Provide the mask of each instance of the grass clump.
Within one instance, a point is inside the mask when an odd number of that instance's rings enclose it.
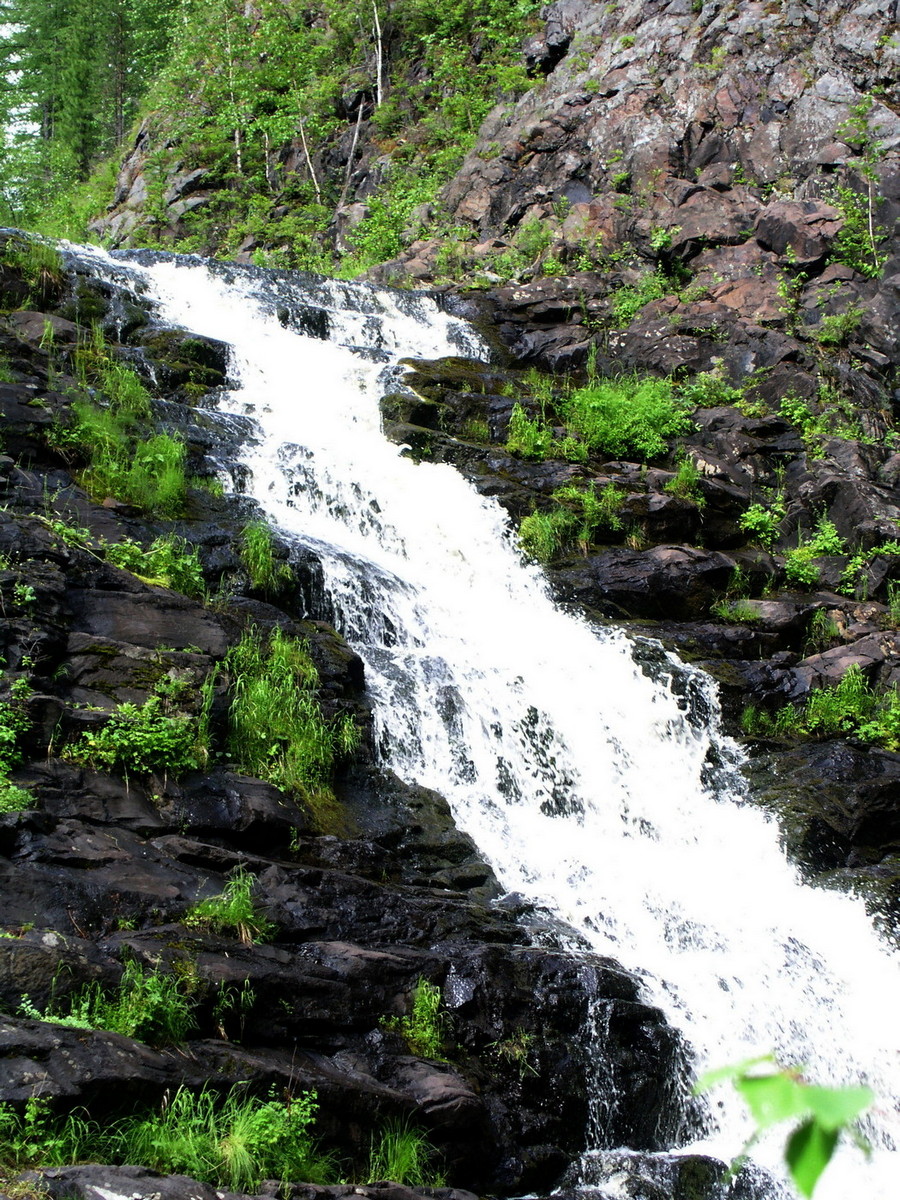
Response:
[[[260,910],[252,895],[256,878],[242,866],[238,866],[230,875],[222,892],[199,902],[192,906],[182,919],[183,924],[192,928],[204,928],[220,933],[234,933],[246,946],[268,941],[277,928]]]
[[[267,523],[263,520],[256,520],[245,525],[241,535],[240,552],[241,559],[250,579],[251,587],[269,597],[275,596],[286,588],[292,581],[292,572],[287,564],[279,562],[274,553],[273,535]]]
[[[365,1178],[368,1183],[387,1181],[413,1187],[439,1187],[445,1185],[444,1177],[434,1169],[433,1164],[435,1149],[421,1131],[410,1127],[405,1121],[389,1121],[377,1135],[373,1134],[370,1143],[370,1155]]]
[[[523,458],[541,460],[547,458],[553,449],[554,441],[553,431],[542,418],[530,418],[522,405],[515,403],[510,419],[506,448],[509,452]]]
[[[547,563],[569,546],[576,546],[585,554],[602,530],[617,531],[622,529],[621,507],[626,497],[626,491],[609,482],[598,495],[595,482],[591,482],[586,489],[573,484],[566,485],[554,491],[552,498],[558,506],[546,512],[536,512],[523,519],[519,528],[519,541],[526,554],[540,563]]]
[[[823,515],[818,521],[813,535],[805,541],[801,540],[797,547],[788,551],[785,557],[785,574],[788,580],[800,587],[814,587],[820,580],[820,571],[814,560],[818,557],[845,553],[846,545],[833,523]]]
[[[225,665],[232,678],[232,696],[229,720],[228,751],[241,768],[301,797],[315,810],[317,803],[324,805],[333,800],[330,789],[334,766],[339,758],[354,753],[361,737],[353,720],[346,715],[333,722],[326,721],[316,700],[318,674],[304,643],[276,628],[267,636],[251,628],[226,656]]]
[[[635,285],[626,285],[615,292],[612,299],[612,315],[617,326],[624,327],[628,325],[642,308],[652,301],[664,297],[672,290],[671,285],[662,272],[658,272],[644,274]]]
[[[64,1117],[55,1115],[46,1101],[32,1097],[21,1114],[8,1104],[0,1105],[0,1162],[11,1168],[58,1166],[83,1161],[138,1164],[165,1173],[180,1173],[214,1186],[242,1192],[256,1192],[263,1179],[325,1183],[335,1180],[334,1161],[317,1150],[311,1131],[316,1111],[315,1094],[307,1093],[281,1100],[256,1098],[235,1086],[223,1096],[206,1087],[197,1094],[181,1087],[154,1112],[134,1115],[105,1126],[74,1113]]]
[[[446,1037],[447,1016],[441,1010],[441,988],[420,976],[413,990],[411,1012],[403,1017],[386,1018],[383,1023],[386,1028],[395,1030],[403,1036],[411,1052],[422,1057],[440,1061],[448,1061],[443,1053]]]
[[[703,477],[694,459],[687,455],[683,455],[679,460],[674,478],[664,485],[665,491],[681,499],[690,501],[702,508],[706,502],[700,490],[700,484]]]
[[[42,1013],[24,995],[19,1010],[20,1015],[75,1028],[106,1030],[155,1045],[182,1042],[195,1026],[193,1011],[195,1003],[186,992],[184,980],[179,976],[162,973],[156,968],[146,972],[136,961],[130,960],[126,963],[120,983],[113,992],[106,991],[95,981],[61,1001],[52,1001]]]
[[[744,711],[742,722],[745,732],[752,736],[767,736],[801,738],[821,738],[855,736],[872,744],[895,751],[900,749],[900,697],[895,686],[879,694],[869,685],[858,664],[851,664],[837,684],[820,688],[812,693],[803,705],[787,705],[770,714],[751,707]]]

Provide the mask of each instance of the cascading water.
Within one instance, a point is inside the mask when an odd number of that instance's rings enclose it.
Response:
[[[706,678],[656,654],[656,669],[643,671],[623,635],[593,628],[553,606],[538,571],[522,563],[499,507],[482,499],[449,467],[413,463],[380,434],[378,403],[390,365],[401,355],[485,357],[476,335],[425,297],[387,293],[362,285],[293,281],[285,276],[168,259],[128,271],[144,276],[166,322],[231,343],[233,387],[221,407],[254,418],[258,433],[244,455],[252,493],[283,533],[316,549],[338,625],[365,661],[381,757],[400,776],[443,793],[508,890],[522,892],[558,915],[596,949],[644,976],[647,991],[691,1045],[698,1071],[773,1051],[783,1062],[802,1062],[819,1082],[869,1081],[879,1097],[872,1133],[879,1146],[869,1165],[854,1150],[842,1150],[816,1194],[824,1200],[890,1200],[895,1191],[900,1036],[895,1025],[900,999],[895,957],[877,941],[860,902],[803,886],[777,847],[777,830],[742,798],[735,751],[717,732],[714,692]],[[724,1096],[701,1147],[728,1159],[748,1135],[740,1104]],[[92,252],[97,268],[121,272],[122,266]],[[325,332],[326,311],[329,341],[282,326]],[[760,1152],[775,1163],[778,1145]]]

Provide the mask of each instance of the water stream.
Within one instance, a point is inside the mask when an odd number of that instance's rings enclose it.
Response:
[[[141,269],[165,321],[232,344],[232,388],[220,406],[255,420],[259,437],[243,451],[249,490],[283,534],[316,549],[338,626],[365,661],[380,756],[396,774],[445,794],[460,826],[471,834],[508,890],[526,894],[572,926],[593,947],[642,975],[649,998],[687,1038],[699,1070],[774,1051],[783,1062],[802,1062],[818,1082],[868,1081],[880,1096],[872,1133],[879,1146],[870,1164],[853,1148],[845,1149],[817,1192],[817,1200],[893,1200],[897,1193],[900,987],[896,959],[874,935],[860,901],[803,886],[779,850],[776,829],[745,799],[736,749],[719,733],[714,689],[707,678],[657,654],[655,670],[641,670],[629,641],[617,631],[595,628],[555,608],[538,570],[522,562],[504,514],[447,466],[414,463],[380,433],[378,401],[398,357],[488,353],[475,334],[426,297],[383,292],[363,285],[295,281],[284,275],[165,258]],[[749,1133],[741,1105],[724,1093],[697,1145],[729,1159]],[[328,325],[328,340],[297,331]],[[775,1146],[759,1150],[763,1159],[778,1161]]]

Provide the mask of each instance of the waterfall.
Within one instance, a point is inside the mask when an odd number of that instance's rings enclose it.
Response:
[[[817,1200],[888,1200],[894,1193],[900,1087],[899,990],[895,957],[878,941],[859,900],[803,886],[779,849],[777,830],[744,796],[737,749],[719,732],[714,688],[708,679],[652,647],[642,670],[631,642],[615,630],[595,628],[554,606],[539,570],[522,562],[504,514],[447,466],[414,463],[380,433],[378,403],[401,356],[487,355],[476,334],[424,296],[158,256],[142,267],[86,251],[105,272],[132,272],[144,280],[165,322],[231,343],[231,385],[220,408],[253,418],[258,433],[242,454],[249,489],[280,533],[320,557],[336,623],[365,663],[381,760],[400,776],[443,793],[508,890],[522,893],[566,921],[595,951],[612,956],[642,977],[648,1001],[659,1004],[690,1045],[698,1071],[773,1052],[785,1063],[803,1063],[816,1082],[869,1082],[879,1097],[871,1135],[879,1146],[870,1164],[853,1147],[843,1147],[817,1192]],[[730,1159],[749,1134],[741,1103],[724,1092],[714,1098],[707,1130],[693,1145]],[[771,1165],[779,1159],[777,1139],[758,1152]]]

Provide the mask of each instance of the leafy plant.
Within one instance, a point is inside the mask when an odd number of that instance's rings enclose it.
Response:
[[[369,1160],[364,1180],[371,1183],[389,1181],[411,1187],[439,1187],[444,1185],[444,1177],[435,1171],[432,1165],[435,1154],[434,1148],[423,1133],[402,1121],[388,1121],[378,1134],[373,1134],[370,1141]]]
[[[771,548],[780,533],[780,524],[785,515],[784,499],[778,494],[769,507],[758,502],[752,503],[738,521],[739,528],[756,540],[767,549]]]
[[[148,583],[165,586],[193,597],[202,597],[206,589],[202,568],[196,548],[189,547],[185,539],[173,534],[158,536],[146,549],[130,538],[114,543],[100,539],[99,546],[104,557],[115,566],[126,569]]]
[[[860,327],[863,313],[861,308],[857,305],[851,305],[842,312],[823,316],[820,323],[813,331],[813,335],[820,345],[837,347],[845,344],[852,335],[857,332]]]
[[[705,500],[700,489],[700,484],[703,477],[693,458],[685,453],[679,461],[674,478],[664,485],[664,490],[682,499],[689,500],[701,507],[705,504]]]
[[[207,928],[217,932],[233,932],[246,946],[269,940],[277,928],[263,913],[253,899],[254,876],[241,865],[232,872],[222,892],[197,903],[190,908],[181,920],[184,925],[195,928]]]
[[[805,541],[800,541],[797,547],[787,551],[785,558],[785,573],[789,581],[803,587],[813,587],[819,580],[820,572],[813,560],[821,556],[842,554],[845,549],[845,543],[833,523],[823,515],[818,521],[813,535]]]
[[[62,757],[82,765],[143,775],[159,772],[177,775],[197,766],[198,723],[196,719],[178,711],[171,711],[171,699],[165,695],[154,694],[142,706],[129,702],[118,705],[105,725],[96,730],[85,732],[62,748]]]
[[[10,699],[0,702],[0,813],[17,812],[28,808],[31,800],[29,792],[9,781],[9,771],[21,761],[20,736],[27,731],[31,724],[26,706],[31,690],[27,680],[21,676],[10,685]]]
[[[742,387],[732,385],[727,379],[721,365],[717,365],[712,370],[699,373],[689,380],[680,384],[678,390],[682,399],[693,407],[714,407],[734,405],[743,398],[744,391]]]
[[[629,324],[641,309],[653,300],[660,299],[671,291],[671,285],[661,272],[643,274],[636,285],[626,285],[615,292],[612,299],[612,316],[617,326],[623,327]]]
[[[569,431],[584,447],[588,453],[612,457],[636,456],[640,462],[662,455],[668,449],[669,439],[689,431],[691,424],[688,407],[674,395],[672,383],[666,379],[641,379],[635,376],[620,376],[613,379],[598,379],[562,398],[559,405]]]
[[[702,1092],[730,1080],[746,1104],[756,1124],[756,1129],[733,1166],[733,1170],[744,1161],[750,1148],[767,1129],[788,1121],[796,1123],[785,1144],[784,1158],[790,1175],[801,1196],[811,1197],[820,1178],[832,1158],[841,1135],[846,1133],[858,1143],[862,1141],[855,1125],[857,1118],[874,1102],[874,1094],[869,1087],[828,1087],[807,1082],[800,1067],[779,1068],[771,1058],[759,1058],[707,1073],[698,1081],[694,1092]]]
[[[723,621],[744,624],[755,622],[761,620],[761,613],[749,600],[740,598],[730,599],[726,598],[716,602],[711,607],[711,611]]]
[[[97,982],[88,985],[61,1001],[52,1001],[42,1013],[24,995],[19,1012],[24,1016],[76,1028],[106,1030],[153,1044],[163,1044],[182,1041],[194,1027],[193,1010],[196,1003],[186,992],[183,980],[179,976],[160,972],[158,967],[146,972],[134,959],[125,963],[122,979],[112,992],[105,991]]]

